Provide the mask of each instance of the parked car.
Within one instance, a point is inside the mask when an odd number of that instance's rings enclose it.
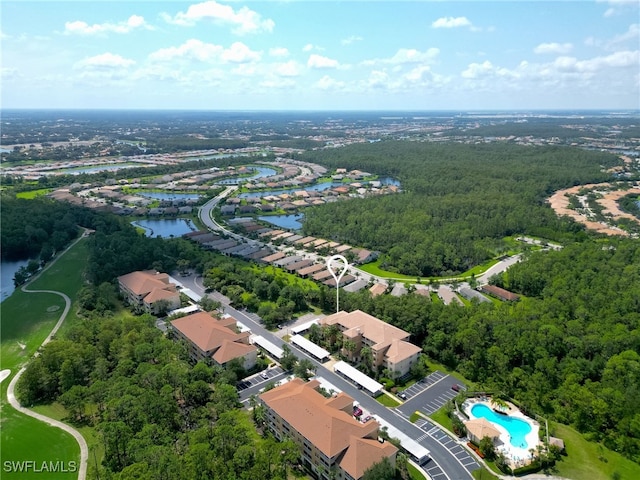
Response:
[[[459,386],[461,385],[455,384],[451,387],[455,392],[459,392],[461,387]]]
[[[402,400],[406,400],[407,398],[406,394],[404,392],[400,392],[398,395],[398,397],[402,399]]]
[[[267,376],[266,372],[261,372],[260,376],[264,379],[268,379],[268,374]]]

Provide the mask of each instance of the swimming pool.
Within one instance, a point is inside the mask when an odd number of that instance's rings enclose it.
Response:
[[[527,449],[528,445],[526,439],[526,435],[530,433],[532,429],[530,424],[524,420],[506,415],[496,413],[486,405],[482,404],[477,404],[472,406],[471,411],[472,415],[477,418],[484,418],[491,422],[501,426],[506,429],[509,435],[511,445],[518,448]]]

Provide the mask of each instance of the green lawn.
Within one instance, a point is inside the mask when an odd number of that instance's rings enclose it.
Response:
[[[16,194],[16,198],[27,199],[32,199],[38,196],[40,196],[48,194],[53,189],[44,188],[46,189],[42,189],[34,190],[30,191],[20,192]]]
[[[1,413],[2,423],[2,444],[1,455],[3,468],[6,461],[38,461],[42,471],[42,461],[52,462],[63,461],[68,469],[70,461],[79,462],[79,446],[73,437],[59,429],[17,412],[5,400],[8,385],[20,366],[32,356],[57,322],[64,309],[64,300],[58,295],[50,293],[26,293],[18,290],[0,304],[2,316],[2,340],[0,344],[0,369],[11,369],[12,375],[3,381],[0,389],[2,401]],[[30,289],[56,290],[66,293],[73,301],[83,282],[82,273],[88,254],[86,240],[82,240],[60,258],[29,285]],[[35,472],[32,467],[30,472],[13,473],[3,469],[2,478],[37,478],[42,479],[77,478],[77,473],[45,472]],[[73,307],[66,321],[73,321]]]
[[[409,463],[407,466],[407,469],[412,480],[425,480],[425,478],[428,478],[419,471],[416,467]]]
[[[77,469],[79,465],[80,450],[78,444],[72,436],[57,428],[49,426],[37,420],[19,413],[6,403],[2,407],[2,430],[0,435],[2,446],[0,453],[0,459],[3,467],[2,479],[14,479],[18,480],[31,479],[51,480],[64,479],[77,479]],[[72,470],[74,465],[70,462],[75,462],[75,472],[63,473],[61,469],[57,472],[34,471],[33,467],[27,472],[7,471],[7,462],[22,462],[24,461],[33,461],[42,470],[42,462],[51,462],[59,467],[63,466],[68,470]]]
[[[89,458],[87,472],[87,478],[94,478],[96,469],[96,465],[100,465],[104,457],[104,445],[94,428],[87,426],[74,426],[86,440],[89,451]],[[60,403],[54,402],[53,404],[36,406],[32,409],[37,412],[50,417],[67,423],[67,411]]]
[[[387,407],[395,407],[400,405],[400,402],[397,401],[388,395],[383,393],[384,394],[379,395],[376,399],[378,402]]]
[[[640,478],[640,466],[617,453],[607,449],[598,444],[587,441],[579,432],[568,426],[554,423],[549,426],[555,436],[564,440],[567,454],[556,465],[557,475],[576,480],[584,479],[595,480],[609,480],[616,477],[620,480],[632,480]]]
[[[412,282],[410,283],[415,283],[418,277],[414,276],[404,275],[399,273],[382,270],[379,266],[380,264],[380,260],[376,260],[376,261],[365,264],[358,267],[360,269],[370,274],[375,275],[380,277],[397,279],[404,280],[408,280]]]
[[[0,368],[4,369],[8,368],[15,372],[19,366],[32,356],[57,322],[65,306],[63,298],[58,295],[50,293],[25,293],[18,289],[8,298],[0,304],[2,318],[0,350]],[[77,292],[82,286],[82,277],[80,265],[85,265],[88,252],[85,239],[77,244],[28,286],[29,289],[57,290],[67,294],[74,301]]]

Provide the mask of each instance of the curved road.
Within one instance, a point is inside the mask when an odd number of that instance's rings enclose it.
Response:
[[[80,462],[78,470],[78,480],[86,480],[88,456],[88,447],[86,441],[78,431],[72,427],[59,421],[33,411],[26,408],[21,405],[15,396],[15,387],[19,379],[26,369],[26,365],[24,365],[13,378],[10,383],[7,390],[7,398],[11,406],[20,412],[55,427],[57,427],[67,432],[73,436],[80,446]],[[65,300],[65,307],[58,321],[52,330],[39,347],[46,346],[57,332],[63,323],[71,307],[71,300],[67,295],[59,291],[47,290],[29,290],[26,285],[21,288],[24,293],[49,293],[59,295]],[[44,271],[50,267],[65,253],[87,235],[85,234],[77,240],[58,256],[37,276],[33,278],[30,283],[40,276]],[[35,352],[34,357],[38,356],[39,352]]]

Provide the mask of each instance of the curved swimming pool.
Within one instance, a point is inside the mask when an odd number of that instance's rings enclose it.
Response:
[[[510,437],[510,441],[511,445],[518,448],[527,449],[528,445],[526,439],[526,435],[530,433],[532,429],[529,423],[518,418],[496,413],[486,405],[482,404],[477,404],[472,406],[471,411],[472,415],[477,418],[484,418],[491,422],[501,426],[506,429]]]

